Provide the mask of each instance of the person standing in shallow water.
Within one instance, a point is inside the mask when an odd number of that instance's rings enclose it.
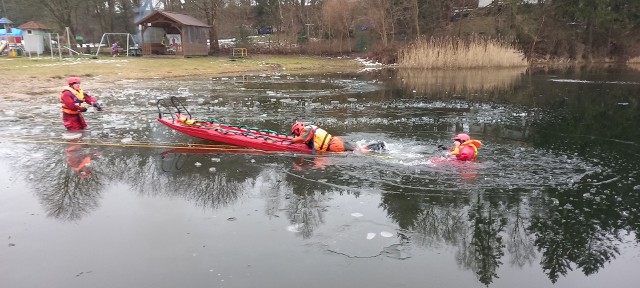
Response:
[[[80,130],[85,129],[87,125],[81,113],[87,111],[87,107],[83,105],[84,103],[95,107],[97,111],[102,111],[102,108],[97,99],[84,92],[80,87],[80,78],[76,77],[68,77],[67,82],[68,86],[64,88],[60,95],[60,100],[62,107],[62,117],[64,126],[69,130]]]

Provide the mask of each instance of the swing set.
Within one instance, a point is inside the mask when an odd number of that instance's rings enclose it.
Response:
[[[122,43],[126,43],[126,46],[122,50],[126,52],[126,56],[141,56],[141,47],[136,43],[135,39],[132,34],[128,33],[104,33],[101,39],[100,43],[97,48],[95,56],[98,56],[103,45],[111,50],[112,44],[118,43],[118,52],[120,50]]]

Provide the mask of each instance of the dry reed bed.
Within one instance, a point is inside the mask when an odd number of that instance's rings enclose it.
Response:
[[[443,69],[452,68],[477,68],[500,67],[520,67],[528,65],[524,55],[508,43],[504,43],[494,39],[487,39],[476,37],[467,40],[456,38],[433,38],[429,40],[421,40],[403,49],[399,53],[398,65],[402,67],[413,68],[425,68],[429,69],[436,68]]]

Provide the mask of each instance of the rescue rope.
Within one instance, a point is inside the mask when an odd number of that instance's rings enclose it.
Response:
[[[2,141],[6,141],[20,143],[54,144],[68,144],[75,145],[98,146],[127,147],[152,148],[173,149],[191,149],[214,150],[237,151],[263,151],[257,149],[249,148],[245,148],[237,146],[229,145],[194,144],[184,143],[174,143],[173,145],[169,145],[161,143],[111,143],[89,142],[58,141],[46,140],[36,140],[13,138],[8,139],[2,139]]]

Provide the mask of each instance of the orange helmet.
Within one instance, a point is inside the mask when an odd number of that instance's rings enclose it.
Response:
[[[296,122],[296,123],[292,125],[291,129],[291,133],[294,135],[299,136],[306,125],[302,122]]]
[[[454,141],[458,141],[463,142],[469,141],[471,139],[469,135],[462,133],[461,134],[457,134],[454,138]]]
[[[79,77],[69,77],[67,80],[68,85],[70,86],[76,83],[80,84],[79,83],[81,82]]]

